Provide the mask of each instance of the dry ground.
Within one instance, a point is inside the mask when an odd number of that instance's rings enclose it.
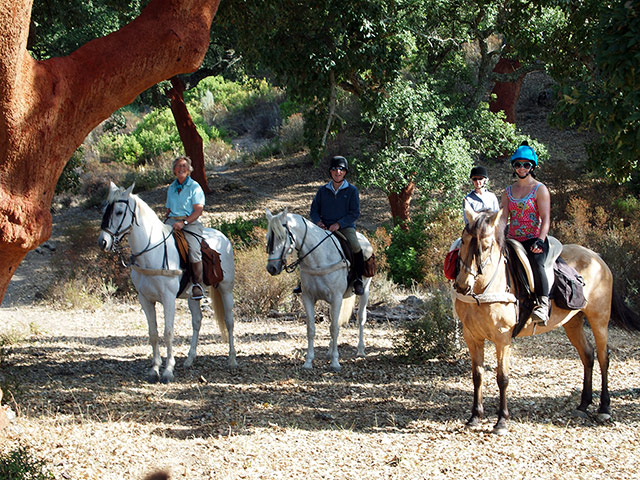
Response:
[[[318,325],[316,370],[301,370],[307,335],[302,320],[264,319],[252,321],[238,317],[236,327],[239,368],[230,372],[226,366],[226,349],[210,317],[203,324],[198,358],[192,369],[177,368],[173,385],[147,384],[144,377],[151,362],[146,323],[138,305],[109,304],[96,311],[60,310],[36,303],[53,273],[50,263],[66,240],[66,227],[80,218],[99,223],[100,211],[71,208],[56,212],[51,242],[28,255],[14,277],[0,310],[0,336],[14,341],[0,352],[0,382],[8,394],[3,403],[14,409],[18,418],[1,434],[0,451],[6,451],[21,442],[46,461],[57,479],[139,479],[155,469],[166,469],[174,479],[432,479],[436,478],[495,479],[638,479],[640,441],[640,338],[612,329],[610,381],[613,416],[608,424],[573,416],[582,383],[580,362],[562,331],[515,341],[510,388],[511,431],[501,438],[490,434],[497,406],[494,349],[488,344],[485,408],[489,418],[477,429],[464,429],[472,403],[472,386],[468,356],[463,349],[458,360],[429,362],[420,366],[396,363],[391,349],[400,329],[399,321],[372,320],[367,328],[368,358],[355,359],[357,332],[354,324],[340,330],[341,373],[329,373],[324,356],[329,341],[326,321]],[[304,214],[317,187],[327,178],[302,156],[285,160],[274,159],[251,167],[236,165],[210,173],[211,194],[206,213],[211,221],[262,216],[265,206],[276,212],[285,207]],[[522,127],[552,145],[552,157],[558,160],[542,167],[539,178],[549,185],[552,193],[572,188],[572,176],[581,172],[582,140],[573,132],[554,132],[545,127],[543,112],[527,111]],[[372,229],[390,220],[385,198],[378,192],[363,191],[363,228]],[[180,301],[176,327],[178,368],[187,354],[190,323],[185,302]],[[499,192],[511,180],[506,165],[490,164],[493,191]],[[165,191],[163,187],[141,196],[161,212]],[[598,367],[595,371],[596,404],[600,384]]]
[[[611,382],[613,421],[600,425],[592,418],[575,418],[572,413],[579,400],[582,367],[562,331],[516,341],[510,389],[511,431],[501,438],[491,434],[497,400],[492,347],[487,353],[486,422],[478,429],[463,428],[471,409],[472,389],[467,354],[453,361],[435,361],[416,366],[395,363],[390,347],[398,331],[395,322],[371,323],[367,329],[368,358],[355,359],[357,331],[353,324],[341,330],[342,373],[329,373],[324,356],[329,341],[326,321],[318,326],[316,368],[310,372],[301,370],[306,342],[303,322],[264,320],[236,323],[239,369],[230,372],[226,366],[226,349],[211,318],[204,321],[198,359],[192,369],[177,368],[175,384],[149,384],[144,380],[150,357],[145,321],[138,306],[112,305],[96,312],[56,311],[43,307],[0,309],[1,330],[25,338],[4,351],[2,367],[3,380],[14,397],[9,402],[18,415],[1,444],[3,450],[22,442],[47,461],[58,479],[139,479],[154,469],[167,469],[175,479],[271,479],[275,478],[392,479],[470,478],[495,479],[636,479],[640,444],[640,410],[638,376],[640,369],[640,339],[614,329],[611,334]],[[178,364],[186,357],[190,324],[185,302],[181,300],[176,329]]]

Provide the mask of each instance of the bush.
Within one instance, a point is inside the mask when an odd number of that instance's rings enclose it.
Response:
[[[453,316],[451,299],[447,287],[433,290],[432,298],[427,300],[424,310],[424,315],[419,320],[411,322],[404,327],[401,338],[394,343],[394,353],[400,359],[409,363],[421,363],[428,359],[453,357],[457,351],[456,341],[458,328]]]
[[[220,231],[228,237],[234,245],[234,249],[245,249],[262,245],[264,247],[265,243],[267,222],[265,218],[257,220],[248,220],[240,218],[232,222],[223,222],[213,225],[214,228]]]
[[[389,275],[394,282],[407,286],[411,286],[414,282],[421,283],[424,277],[420,253],[424,247],[427,239],[424,227],[424,217],[417,217],[416,219],[404,225],[398,225],[393,228],[391,232],[391,243],[385,250],[386,259],[389,266]]]
[[[8,480],[38,480],[55,479],[54,475],[48,471],[45,462],[36,458],[23,446],[19,446],[18,448],[0,456],[0,478]]]
[[[234,297],[242,300],[235,303],[236,314],[245,317],[258,317],[267,315],[271,310],[282,311],[291,311],[292,291],[297,281],[297,276],[284,273],[277,276],[270,276],[266,270],[267,256],[264,247],[255,246],[247,249],[236,249],[235,254],[235,276]]]

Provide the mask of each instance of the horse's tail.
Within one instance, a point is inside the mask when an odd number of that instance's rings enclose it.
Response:
[[[339,317],[339,325],[342,326],[346,325],[349,321],[353,312],[355,305],[356,295],[352,295],[346,298],[343,298]]]
[[[219,327],[223,342],[229,342],[229,337],[225,321],[225,309],[221,294],[219,288],[209,287],[213,310]]]
[[[616,325],[630,332],[640,332],[640,315],[626,305],[621,297],[616,292],[615,287],[612,290],[612,308],[611,317]]]

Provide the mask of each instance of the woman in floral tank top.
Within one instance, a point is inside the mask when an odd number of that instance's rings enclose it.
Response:
[[[544,269],[544,265],[549,249],[547,237],[550,225],[550,195],[546,185],[536,180],[534,171],[538,164],[538,157],[534,150],[525,141],[516,151],[511,158],[511,163],[516,181],[508,187],[502,196],[502,202],[503,214],[508,222],[507,236],[522,243],[526,251],[533,270],[534,276],[536,296],[536,304],[532,313],[533,321],[537,324],[546,325],[549,317],[549,287]]]

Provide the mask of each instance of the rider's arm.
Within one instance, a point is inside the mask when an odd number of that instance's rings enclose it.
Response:
[[[548,234],[550,227],[550,194],[547,188],[544,184],[540,184],[535,196],[541,223],[539,238],[544,241]]]

